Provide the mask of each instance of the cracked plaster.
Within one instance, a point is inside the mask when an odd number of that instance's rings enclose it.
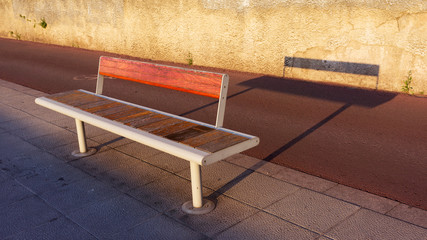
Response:
[[[375,88],[377,80],[379,89],[399,91],[410,69],[413,75],[415,92],[427,91],[426,51],[427,47],[427,2],[423,0],[404,1],[394,0],[308,0],[170,0],[150,2],[130,0],[91,0],[81,4],[81,0],[47,1],[0,0],[0,5],[3,13],[0,17],[0,37],[9,37],[9,31],[19,32],[23,40],[27,40],[113,52],[156,60],[185,63],[189,52],[193,57],[193,63],[198,65],[282,76],[284,70],[283,61],[285,56],[380,65],[380,70],[378,78],[338,73],[299,69],[285,69],[289,77],[315,81],[334,82],[362,87]],[[31,18],[39,19],[45,17],[48,24],[48,29],[34,28],[21,19],[18,14],[24,14]]]

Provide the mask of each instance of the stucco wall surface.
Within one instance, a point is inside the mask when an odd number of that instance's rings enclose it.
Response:
[[[130,0],[0,0],[0,36],[34,41],[120,53],[150,59],[186,63],[190,57],[196,65],[222,68],[296,78],[314,81],[336,82],[356,86],[396,91],[400,91],[405,80],[411,70],[413,79],[412,86],[415,93],[427,92],[427,0],[402,1],[398,0],[150,0],[146,1]],[[335,65],[330,69],[316,70],[315,64],[307,68],[284,67],[284,57],[311,60],[322,60]],[[357,66],[378,67],[378,76],[358,74]],[[340,66],[346,68],[355,65],[355,70],[347,71],[333,71]],[[46,29],[36,24],[43,17],[48,25]]]

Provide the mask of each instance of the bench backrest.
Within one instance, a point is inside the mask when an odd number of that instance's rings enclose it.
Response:
[[[228,74],[223,74],[196,70],[144,62],[139,61],[101,56],[99,62],[98,77],[96,89],[96,94],[102,94],[104,80],[103,76],[108,76],[120,79],[128,80],[146,84],[182,91],[215,98],[219,100],[216,123],[216,127],[222,127],[225,110],[225,106],[228,84]]]

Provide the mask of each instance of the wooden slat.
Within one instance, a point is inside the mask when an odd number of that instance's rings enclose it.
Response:
[[[197,147],[208,143],[223,137],[226,136],[231,135],[231,133],[226,132],[218,130],[214,130],[216,131],[211,131],[198,136],[187,139],[180,142],[189,145],[193,147]]]
[[[198,146],[197,148],[204,151],[211,152],[213,153],[226,148],[247,140],[249,139],[247,138],[232,134],[233,135],[228,135],[221,138],[216,139],[208,143]]]
[[[121,104],[115,107],[110,108],[103,110],[95,112],[93,113],[99,116],[104,117],[104,116],[116,113],[130,109],[131,107],[127,105]]]
[[[102,100],[101,98],[86,96],[82,95],[84,96],[75,96],[71,98],[64,99],[58,100],[61,102],[71,106],[76,107],[87,104],[96,102]]]
[[[160,121],[149,124],[139,127],[139,129],[150,132],[158,129],[167,127],[184,121],[174,118],[169,118]]]
[[[152,114],[151,116],[136,120],[137,121],[134,121],[126,123],[126,125],[133,126],[131,127],[137,128],[141,127],[145,125],[149,124],[166,119],[171,117],[165,115],[159,114]]]
[[[148,118],[157,114],[159,113],[152,112],[148,112],[146,113],[136,114],[137,116],[130,118],[128,118],[127,120],[123,120],[119,121],[127,125],[130,125],[134,122],[142,121],[143,119]]]
[[[73,91],[66,95],[59,96],[53,97],[48,97],[54,100],[62,103],[66,103],[74,101],[77,99],[81,98],[85,96],[84,93],[76,91]]]
[[[158,86],[211,97],[215,98],[219,98],[221,88],[222,74],[213,73],[161,65],[150,63],[107,57],[101,57],[100,60],[99,73],[103,75],[128,80],[139,82],[151,85]]]
[[[197,126],[197,124],[189,122],[183,122],[185,121],[172,125],[168,126],[163,127],[165,128],[160,128],[150,132],[150,133],[154,134],[158,136],[164,136],[178,132],[192,127]]]
[[[122,104],[117,102],[113,102],[111,103],[103,104],[101,105],[86,109],[83,109],[88,112],[93,113],[104,110],[119,106]]]
[[[155,114],[154,112],[148,111],[146,109],[146,111],[138,113],[137,113],[127,116],[115,119],[115,121],[120,122],[125,124],[129,122],[135,121],[137,119],[141,118],[145,118]]]
[[[127,110],[123,111],[107,115],[103,116],[111,120],[119,119],[117,118],[127,117],[134,114],[145,112],[145,110],[139,108],[133,107],[131,107]]]
[[[177,141],[180,142],[190,138],[198,136],[203,134],[204,133],[209,132],[214,130],[215,129],[204,126],[199,125],[191,128],[190,128],[174,133],[165,136],[165,137],[171,140]]]
[[[92,109],[96,107],[108,104],[114,103],[115,102],[107,99],[102,99],[100,100],[95,102],[84,104],[76,107],[83,110],[89,109]]]
[[[68,92],[49,96],[53,100],[74,106],[93,114],[117,121],[127,125],[153,134],[159,136],[191,146],[204,151],[213,153],[247,140],[248,138],[226,132],[212,128],[185,121],[161,114],[149,111],[129,105],[117,102],[79,91],[72,91]]]
[[[86,96],[78,99],[76,99],[73,101],[68,102],[66,103],[74,107],[78,107],[84,105],[94,103],[101,101],[102,101],[102,98],[95,97],[97,98],[87,97]]]

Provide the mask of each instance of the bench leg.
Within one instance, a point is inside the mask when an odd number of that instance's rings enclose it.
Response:
[[[91,155],[95,153],[97,149],[93,148],[87,148],[85,131],[84,124],[85,123],[78,119],[75,119],[79,146],[79,150],[76,150],[72,152],[72,155],[76,157],[83,157]]]
[[[215,208],[215,204],[211,201],[203,198],[202,185],[201,166],[196,163],[190,162],[191,179],[192,191],[192,201],[189,201],[183,204],[182,209],[185,212],[189,214],[205,214],[211,211]]]

